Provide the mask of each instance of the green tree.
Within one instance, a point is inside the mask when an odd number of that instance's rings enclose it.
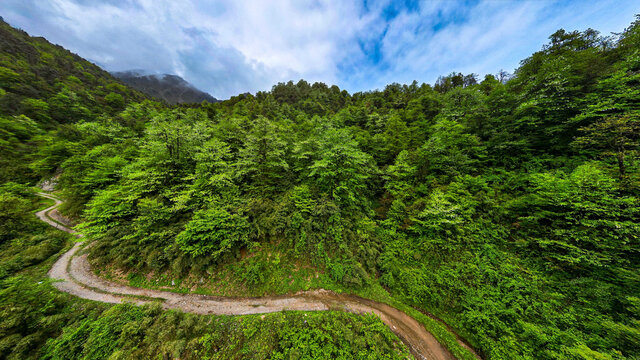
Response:
[[[104,97],[106,104],[110,107],[115,111],[121,110],[125,107],[125,102],[124,97],[120,94],[112,92],[111,92]]]
[[[223,206],[211,204],[211,206],[203,210],[196,212],[193,217],[187,224],[184,231],[178,234],[176,241],[181,250],[194,256],[206,255],[216,260],[228,253],[235,248],[245,244],[248,240],[249,224],[247,218],[240,213],[231,212]]]
[[[639,215],[638,198],[620,195],[615,181],[594,164],[589,163],[579,166],[567,176],[561,172],[537,174],[533,176],[534,194],[530,201],[524,204],[530,214],[521,218],[526,236],[541,254],[543,259],[549,259],[566,271],[588,271],[604,267],[621,266],[631,260],[638,246],[640,225],[633,220]]]
[[[83,119],[87,120],[91,118],[91,113],[81,102],[77,94],[65,87],[52,97],[48,101],[52,118],[61,123],[71,123]]]
[[[376,173],[376,169],[372,162],[371,156],[361,151],[349,133],[343,130],[327,130],[320,142],[317,158],[311,166],[309,176],[314,179],[316,184],[320,191],[325,193],[338,204],[346,209],[354,208],[366,208],[368,204],[368,184],[370,177]]]
[[[600,150],[602,155],[607,156],[614,156],[617,161],[618,169],[621,180],[625,177],[626,173],[625,159],[629,154],[636,155],[640,146],[640,116],[621,115],[604,118],[586,127],[580,129],[583,135],[577,138],[574,142],[577,146]]]
[[[243,147],[239,153],[239,159],[236,165],[239,176],[246,178],[250,181],[251,187],[258,191],[271,194],[284,187],[286,187],[289,180],[289,164],[286,158],[287,144],[283,139],[281,133],[281,129],[264,117],[260,117],[255,120],[247,134]]]
[[[31,222],[30,212],[31,208],[31,203],[26,199],[18,194],[17,194],[4,190],[8,188],[5,184],[4,189],[0,188],[0,244],[16,236],[21,230],[26,229]]]
[[[41,123],[46,123],[50,122],[51,118],[49,114],[49,105],[45,101],[38,99],[34,99],[30,98],[28,99],[24,99],[21,104],[23,109],[24,114],[37,121]]]
[[[419,173],[430,176],[441,176],[450,177],[467,173],[473,173],[477,168],[485,154],[486,150],[476,135],[469,134],[466,130],[464,125],[444,118],[440,118],[433,128],[433,132],[429,139],[418,149],[418,155],[420,159],[420,166]]]

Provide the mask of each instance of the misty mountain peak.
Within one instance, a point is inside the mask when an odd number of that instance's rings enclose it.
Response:
[[[189,103],[199,103],[203,101],[214,102],[219,101],[209,94],[200,90],[179,76],[172,74],[151,74],[141,69],[133,69],[131,70],[111,73],[116,77],[129,86],[159,100],[163,100],[170,104]]]

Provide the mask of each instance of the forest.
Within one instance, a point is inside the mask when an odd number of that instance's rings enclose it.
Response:
[[[464,339],[482,359],[640,359],[640,16],[620,34],[605,37],[595,30],[554,32],[543,47],[524,60],[513,74],[484,75],[455,73],[440,77],[435,84],[390,84],[383,89],[351,94],[341,88],[302,80],[275,84],[270,91],[242,94],[217,103],[167,105],[125,86],[99,67],[60,47],[0,22],[0,359],[279,358],[407,358],[408,349],[376,316],[340,312],[284,312],[258,316],[203,316],[163,310],[158,306],[108,305],[79,299],[55,289],[46,274],[55,259],[73,244],[73,238],[38,221],[32,213],[51,204],[35,195],[42,180],[56,179],[56,194],[66,201],[60,209],[92,243],[88,259],[101,277],[139,287],[222,296],[254,296],[288,294],[311,289],[325,289],[383,301],[408,311],[430,313],[445,323],[425,319],[427,329],[444,340],[450,331]],[[455,342],[441,341],[459,358],[475,358]]]

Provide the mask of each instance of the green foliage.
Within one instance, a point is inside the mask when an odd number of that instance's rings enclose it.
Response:
[[[374,315],[359,316],[337,312],[330,312],[325,314],[292,312],[236,317],[198,316],[171,311],[163,313],[159,306],[136,307],[131,305],[118,305],[104,312],[99,316],[65,327],[61,336],[48,342],[44,350],[43,359],[125,359],[161,357],[179,357],[183,359],[226,359],[231,358],[254,359],[271,358],[275,359],[304,358],[371,358],[373,352],[376,359],[403,359],[408,357],[408,351],[399,345],[399,339]]]
[[[34,146],[30,143],[34,138],[42,132],[32,120],[24,115],[6,118],[0,115],[0,151],[3,155],[0,159],[0,182],[12,181],[16,181],[20,182],[32,180],[34,177],[28,165],[29,154],[34,151]]]
[[[380,358],[403,358],[407,356],[406,352],[402,353],[393,343],[394,336],[385,325],[380,322],[374,315],[367,315],[362,322],[356,322],[348,321],[349,316],[343,313],[333,313],[328,317],[314,313],[292,319],[285,314],[285,319],[293,322],[294,326],[280,327],[278,334],[278,351],[271,355],[273,359],[307,358],[368,358],[373,351]]]
[[[286,149],[286,144],[283,140],[277,125],[272,123],[262,116],[255,120],[245,140],[244,146],[239,153],[240,159],[238,165],[238,171],[241,176],[246,177],[259,192],[268,194],[277,190],[278,186],[286,186],[289,165],[284,157]]]
[[[587,127],[579,129],[585,134],[576,139],[575,143],[581,146],[591,148],[601,149],[603,155],[612,155],[616,157],[620,177],[624,179],[626,172],[625,158],[630,151],[634,156],[640,147],[638,140],[640,132],[640,117],[632,118],[628,116],[606,118],[602,120],[598,121]]]
[[[211,256],[214,260],[233,249],[246,244],[248,237],[247,233],[249,226],[247,219],[242,214],[230,213],[223,207],[213,205],[206,209],[196,212],[191,220],[187,223],[184,231],[177,235],[176,241],[180,249],[191,255],[196,256],[206,254]]]
[[[54,289],[49,281],[42,278],[47,270],[39,265],[59,253],[67,244],[68,234],[57,231],[36,219],[31,212],[39,205],[31,188],[14,183],[6,183],[0,187],[0,284],[0,357],[4,359],[36,359],[41,346],[63,326],[68,317],[60,314],[67,308],[66,295]]]
[[[33,189],[16,183],[5,183],[0,188],[0,281],[33,265],[38,264],[45,260],[62,249],[65,245],[66,235],[48,228],[45,224],[36,219],[32,212],[39,203],[35,198]]]
[[[57,256],[69,241],[69,236],[37,220],[30,213],[39,202],[31,200],[32,192],[31,188],[8,182],[0,190],[2,196],[13,196],[22,202],[24,226],[4,243],[0,243],[0,357],[4,359],[106,359],[175,358],[192,359],[215,358],[280,358],[282,354],[299,353],[321,356],[335,354],[350,358],[372,358],[367,354],[375,353],[378,358],[408,358],[408,351],[394,334],[376,316],[348,314],[343,312],[311,313],[291,312],[236,317],[218,316],[202,316],[172,311],[165,311],[158,305],[140,307],[129,304],[110,305],[85,301],[56,290],[46,276],[46,272]],[[0,216],[9,217],[4,208]]]
[[[38,281],[29,277],[17,276],[0,281],[0,333],[0,357],[7,359],[37,359],[39,350],[50,337],[55,335],[69,318],[61,314],[67,305],[65,296],[53,288],[48,281]]]
[[[121,110],[125,107],[125,102],[124,97],[120,94],[112,92],[111,92],[105,96],[105,101],[108,106],[115,110]]]
[[[371,175],[375,173],[375,168],[372,164],[370,156],[359,150],[357,144],[345,131],[329,130],[320,140],[318,154],[318,158],[310,167],[309,177],[314,178],[318,190],[326,194],[347,211],[354,208],[366,208],[367,190],[367,182]]]
[[[31,219],[28,219],[31,206],[31,202],[12,191],[6,191],[5,189],[10,188],[11,184],[4,184],[0,190],[0,225],[0,244],[13,237],[20,232],[20,230],[26,227],[25,225],[29,223]]]
[[[596,268],[604,268],[626,264],[633,258],[639,245],[640,225],[634,221],[639,217],[637,198],[621,195],[614,180],[593,164],[585,164],[577,168],[567,176],[563,174],[537,174],[533,177],[534,195],[526,205],[526,210],[532,214],[521,218],[522,224],[531,242],[536,243],[543,258],[553,261],[567,271]]]
[[[46,123],[50,122],[51,118],[49,114],[49,104],[43,100],[35,99],[28,98],[23,100],[21,104],[23,109],[24,114],[30,118],[35,120],[41,123]]]

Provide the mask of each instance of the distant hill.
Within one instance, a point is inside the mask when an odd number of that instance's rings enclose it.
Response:
[[[163,100],[170,104],[187,103],[199,103],[206,100],[211,103],[220,101],[207,93],[197,89],[193,85],[176,75],[167,74],[155,75],[149,75],[137,70],[120,72],[113,72],[112,74],[126,84],[135,89],[152,97]]]

